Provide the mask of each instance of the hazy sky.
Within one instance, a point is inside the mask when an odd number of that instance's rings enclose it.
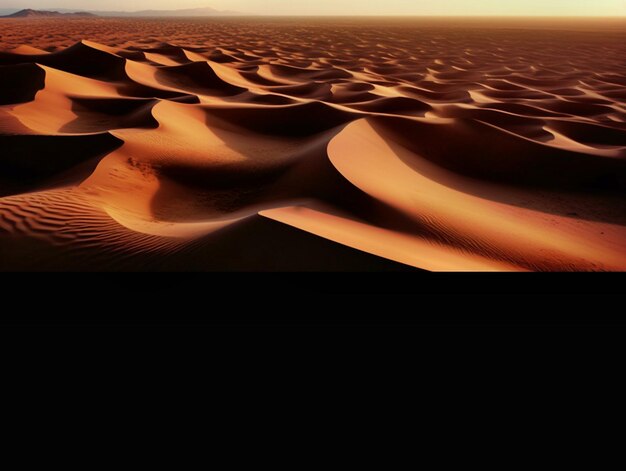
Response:
[[[272,14],[345,14],[351,15],[388,14],[411,15],[526,15],[595,16],[626,16],[626,0],[0,0],[0,8],[74,8],[96,10],[178,9],[210,6],[215,8],[241,11],[249,13]]]

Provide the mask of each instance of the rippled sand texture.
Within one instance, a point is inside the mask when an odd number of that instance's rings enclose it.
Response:
[[[246,20],[60,20],[0,20],[0,153],[0,270],[509,270],[625,270],[626,264],[626,37],[625,28],[593,28],[580,24],[536,25],[447,21]]]

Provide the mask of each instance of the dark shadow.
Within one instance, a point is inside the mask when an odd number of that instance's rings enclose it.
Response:
[[[37,93],[45,87],[45,71],[41,68],[34,64],[20,64],[16,65],[0,66],[0,105],[17,104],[32,101]]]
[[[134,128],[156,129],[159,124],[152,114],[152,109],[159,101],[152,99],[98,98],[72,98],[72,111],[77,115],[76,119],[64,125],[59,131],[65,133],[93,133],[109,131],[113,129]]]
[[[0,196],[36,190],[44,186],[49,187],[53,184],[65,184],[69,181],[78,182],[90,175],[98,164],[101,158],[121,146],[124,142],[108,133],[79,136],[0,135],[0,147],[3,151],[0,155]],[[71,169],[80,168],[79,174],[73,175]]]

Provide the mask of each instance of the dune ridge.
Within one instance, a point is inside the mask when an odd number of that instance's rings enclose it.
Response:
[[[409,24],[298,22],[113,20],[76,19],[67,25],[39,19],[29,29],[0,21],[0,270],[253,270],[618,271],[626,268],[626,40],[621,32],[526,29]],[[61,30],[36,40],[37,29],[55,25]]]

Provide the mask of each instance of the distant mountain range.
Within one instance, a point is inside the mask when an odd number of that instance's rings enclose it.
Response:
[[[95,16],[112,17],[203,17],[226,16],[240,16],[242,13],[231,11],[222,11],[207,7],[203,8],[172,10],[147,10],[131,12],[115,11],[80,11],[65,9],[55,9],[52,11],[45,11],[29,9],[20,10],[16,12],[15,9],[0,9],[0,17],[5,18],[35,18],[58,17],[91,17]]]
[[[6,18],[34,18],[57,17],[92,17],[97,16],[91,13],[87,12],[70,12],[64,13],[57,11],[46,11],[27,9],[25,9],[2,17]]]

